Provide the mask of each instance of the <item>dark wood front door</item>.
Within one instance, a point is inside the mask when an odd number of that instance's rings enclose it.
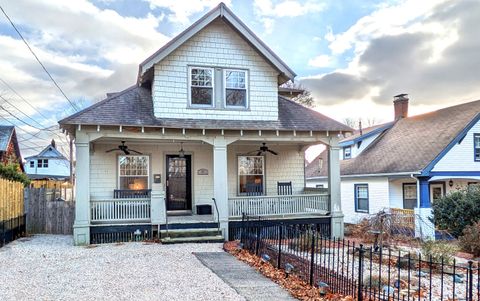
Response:
[[[192,210],[191,191],[191,156],[186,154],[183,158],[178,155],[166,155],[166,184],[167,206],[167,211]]]

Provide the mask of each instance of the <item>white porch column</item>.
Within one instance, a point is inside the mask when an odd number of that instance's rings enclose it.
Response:
[[[328,187],[330,198],[331,226],[331,233],[332,237],[339,238],[344,238],[344,216],[341,207],[341,187],[340,164],[339,153],[340,155],[340,148],[338,144],[338,138],[332,138],[328,147],[329,152],[328,155]]]
[[[228,200],[227,175],[228,177],[227,168],[227,142],[223,136],[219,136],[214,139],[213,144],[213,175],[214,193],[214,197],[217,203],[219,214],[220,228],[222,229],[225,239],[228,240]]]
[[[75,245],[86,245],[90,243],[90,188],[90,149],[89,136],[85,132],[77,131],[75,140],[76,154],[76,190],[75,219],[73,227]]]

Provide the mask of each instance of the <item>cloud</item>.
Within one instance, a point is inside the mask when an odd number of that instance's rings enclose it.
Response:
[[[143,0],[150,4],[150,8],[153,9],[158,8],[165,9],[169,11],[168,16],[169,21],[175,23],[179,23],[185,25],[191,23],[190,17],[195,14],[205,11],[206,9],[210,9],[214,7],[221,2],[217,0],[196,0],[194,4],[190,1],[174,0]],[[231,6],[231,0],[222,1],[229,7]]]
[[[276,18],[291,17],[297,17],[322,11],[326,8],[326,4],[324,2],[307,0],[302,2],[301,1],[283,0],[278,1],[266,0],[254,0],[254,14],[260,19],[264,26],[266,33],[272,33],[274,24]]]
[[[314,67],[320,68],[329,67],[333,64],[332,57],[331,57],[327,55],[319,55],[308,61],[308,65]]]
[[[336,104],[348,101],[359,101],[367,97],[378,104],[391,104],[392,96],[401,93],[409,93],[412,106],[438,106],[480,99],[480,78],[477,71],[480,67],[480,35],[476,25],[480,14],[480,3],[475,1],[445,1],[436,5],[421,5],[416,9],[412,9],[412,2],[408,1],[400,5],[392,7],[383,7],[370,15],[362,18],[343,33],[335,35],[330,44],[330,48],[335,54],[353,52],[353,59],[345,68],[336,70],[330,73],[307,77],[299,80],[310,89],[320,104]],[[390,20],[394,15],[396,19],[408,18],[402,21]]]

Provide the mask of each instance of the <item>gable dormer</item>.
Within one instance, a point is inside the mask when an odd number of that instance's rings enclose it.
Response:
[[[154,113],[156,118],[184,118],[230,120],[278,120],[278,86],[287,81],[294,78],[295,74],[224,5],[222,3],[171,41],[140,65],[139,78],[139,85],[151,85]]]

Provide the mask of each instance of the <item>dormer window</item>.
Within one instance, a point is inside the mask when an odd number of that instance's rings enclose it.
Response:
[[[247,106],[248,91],[247,82],[247,70],[238,70],[224,69],[225,105],[227,107],[231,107],[246,108]]]
[[[214,103],[214,68],[196,67],[189,67],[189,92],[190,102],[191,106],[208,107],[212,107]]]
[[[351,157],[351,147],[349,146],[350,147],[346,147],[343,149],[344,153],[344,159],[350,159]]]

